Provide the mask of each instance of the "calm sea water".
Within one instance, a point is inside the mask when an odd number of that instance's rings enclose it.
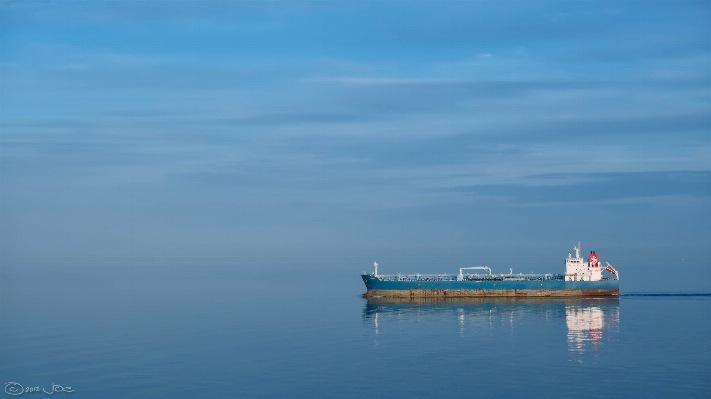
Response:
[[[618,299],[530,300],[477,300],[448,302],[368,301],[359,296],[365,290],[357,272],[274,273],[270,276],[239,273],[228,269],[92,268],[27,270],[5,267],[0,275],[0,375],[6,391],[38,387],[40,392],[23,393],[21,397],[44,397],[54,384],[74,392],[54,394],[74,398],[273,397],[612,397],[711,397],[711,295],[624,295]]]

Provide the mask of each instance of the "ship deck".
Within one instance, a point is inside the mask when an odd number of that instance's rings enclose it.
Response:
[[[458,281],[551,281],[564,280],[564,275],[560,274],[495,274],[490,275],[486,274],[476,274],[464,275],[462,280],[458,280],[458,275],[448,274],[407,274],[406,275],[398,274],[383,275],[379,274],[377,277],[382,281],[418,282],[433,281],[439,282]]]

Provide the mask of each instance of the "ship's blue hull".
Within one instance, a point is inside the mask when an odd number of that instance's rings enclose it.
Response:
[[[619,280],[581,281],[519,279],[460,281],[443,280],[425,281],[408,280],[402,281],[396,281],[363,274],[362,277],[368,290],[364,296],[371,297],[375,296],[394,297],[419,297],[442,296],[454,297],[465,296],[615,296],[619,294]]]

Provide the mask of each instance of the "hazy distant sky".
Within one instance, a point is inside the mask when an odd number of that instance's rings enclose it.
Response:
[[[0,262],[5,268],[44,265],[116,266],[123,264],[229,265],[311,269],[352,268],[356,274],[378,260],[385,271],[442,271],[473,264],[489,264],[496,270],[562,272],[564,258],[578,240],[618,268],[637,289],[657,289],[670,280],[676,288],[711,289],[711,71],[711,2],[660,1],[468,2],[357,2],[0,1]]]

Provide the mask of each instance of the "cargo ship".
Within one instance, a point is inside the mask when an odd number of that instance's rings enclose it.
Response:
[[[608,263],[602,266],[595,251],[591,251],[586,262],[580,255],[580,243],[574,246],[575,258],[569,253],[565,261],[565,274],[514,274],[512,268],[508,274],[493,274],[491,268],[487,266],[461,267],[458,274],[378,274],[378,263],[374,262],[374,273],[361,275],[367,289],[363,296],[367,298],[384,297],[388,298],[465,297],[493,296],[536,297],[619,296],[619,272]],[[603,271],[610,273],[613,277],[603,276]]]

